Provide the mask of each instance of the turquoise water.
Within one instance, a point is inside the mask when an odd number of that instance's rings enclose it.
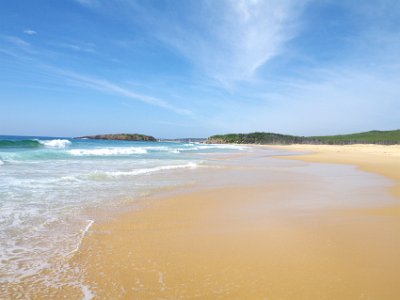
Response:
[[[66,257],[78,249],[84,234],[96,220],[96,216],[92,213],[96,208],[118,207],[121,203],[141,198],[163,188],[184,185],[191,182],[191,173],[201,168],[208,168],[209,153],[224,153],[242,151],[244,147],[225,145],[211,145],[191,143],[111,141],[61,138],[23,137],[0,136],[0,259],[2,267],[0,274],[0,283],[18,282],[29,276],[35,276],[59,263],[61,258]]]

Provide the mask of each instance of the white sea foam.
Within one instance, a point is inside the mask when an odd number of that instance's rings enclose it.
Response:
[[[117,177],[128,176],[143,175],[158,172],[167,170],[182,169],[194,169],[198,167],[197,163],[189,162],[191,163],[176,165],[168,165],[149,168],[135,169],[136,170],[126,171],[120,171],[92,172],[89,176],[90,178],[95,179],[100,179],[108,177]]]
[[[81,285],[81,290],[83,294],[83,300],[92,300],[96,295],[90,288],[89,286],[85,285]]]
[[[129,155],[146,154],[150,151],[151,152],[164,152],[176,154],[187,151],[197,151],[213,149],[222,149],[243,150],[248,147],[233,145],[214,145],[192,144],[184,144],[183,147],[176,148],[164,146],[158,146],[136,147],[113,147],[90,149],[72,149],[67,151],[70,155],[77,156],[106,156]]]
[[[219,149],[224,150],[222,149],[233,150],[245,150],[250,148],[245,146],[240,145],[236,145],[216,144],[202,144],[198,143],[196,144],[187,144],[181,145],[184,147],[172,148],[168,148],[168,151],[174,153],[179,153],[182,151],[197,151],[215,149]]]
[[[176,153],[180,153],[179,148],[176,148],[164,146],[148,146],[143,148],[145,149],[152,152],[161,152]],[[183,149],[186,150],[186,148]]]
[[[86,226],[82,231],[81,229],[81,236],[78,242],[78,243],[75,248],[66,255],[66,256],[70,256],[70,255],[75,253],[75,252],[79,251],[79,249],[81,245],[82,241],[90,228],[94,223],[94,220],[88,220],[88,224]]]
[[[69,176],[64,176],[60,178],[60,181],[67,182],[79,182],[82,180],[76,176],[67,175]]]
[[[71,141],[63,139],[56,139],[52,140],[39,140],[39,144],[40,143],[46,147],[51,148],[65,148],[71,144]]]
[[[148,147],[144,147],[144,149],[154,151],[168,151],[172,148],[165,146],[146,146]]]
[[[109,148],[87,149],[72,149],[67,151],[70,155],[77,156],[104,156],[123,155],[142,154],[146,154],[147,150],[141,147],[109,147]]]
[[[240,150],[244,150],[249,148],[249,147],[237,145],[218,144],[200,144],[202,145],[197,145],[196,150],[207,149],[225,149]]]
[[[92,207],[116,207],[122,202],[151,193],[153,189],[179,185],[191,182],[191,171],[202,164],[202,152],[231,152],[223,149],[241,149],[241,146],[214,145],[179,143],[136,143],[112,141],[86,141],[63,139],[38,139],[34,148],[27,148],[22,151],[7,148],[0,151],[0,255],[1,268],[0,287],[4,283],[17,283],[30,276],[33,281],[40,280],[56,285],[65,280],[79,287],[84,274],[63,266],[69,262],[65,254],[74,255],[79,249],[81,241],[91,229]],[[82,285],[82,293],[85,299],[93,298],[91,287]],[[52,275],[45,278],[41,277],[44,270],[48,270]],[[187,176],[174,176],[187,171]],[[160,274],[162,282],[164,275]],[[38,142],[42,147],[37,147]]]

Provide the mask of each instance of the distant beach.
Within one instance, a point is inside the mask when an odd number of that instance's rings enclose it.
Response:
[[[68,287],[38,290],[36,294],[38,298],[48,295],[71,298],[80,297],[84,293],[87,298],[112,299],[371,299],[398,299],[400,288],[397,283],[400,273],[400,231],[399,196],[398,192],[399,146],[330,146],[292,146],[279,147],[255,146],[239,152],[205,154],[209,163],[207,168],[199,168],[189,174],[193,182],[180,189],[170,189],[147,198],[140,209],[108,212],[106,217],[94,223],[86,234],[79,249],[68,261],[72,269],[82,267],[85,271],[83,281],[85,288]],[[184,171],[175,175],[187,177],[188,173]]]

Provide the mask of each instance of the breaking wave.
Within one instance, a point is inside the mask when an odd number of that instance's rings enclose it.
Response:
[[[37,140],[0,140],[0,149],[3,148],[38,148],[42,147],[42,144]]]
[[[64,148],[70,145],[72,143],[68,140],[62,139],[48,140],[29,139],[25,140],[0,140],[0,149],[3,148],[23,148],[32,149],[45,147],[48,148]]]
[[[147,150],[142,148],[136,147],[114,147],[113,148],[109,148],[87,149],[74,149],[66,151],[71,155],[76,156],[104,156],[123,155],[142,154],[146,154]]]
[[[171,165],[161,166],[149,168],[137,169],[129,171],[107,171],[103,172],[99,171],[93,172],[89,174],[89,178],[94,179],[101,179],[109,177],[113,178],[114,177],[131,176],[140,175],[144,175],[148,174],[167,170],[182,169],[194,169],[198,167],[199,166],[195,163],[191,162],[190,163],[178,165]]]
[[[65,148],[70,145],[71,145],[71,142],[69,140],[61,139],[55,139],[53,140],[39,140],[38,142],[46,147],[51,148]]]

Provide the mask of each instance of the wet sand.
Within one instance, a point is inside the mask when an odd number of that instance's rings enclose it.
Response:
[[[291,145],[287,146],[272,146],[269,148],[281,149],[293,151],[300,151],[307,154],[296,156],[285,157],[285,158],[305,161],[310,162],[315,162],[356,165],[361,170],[380,174],[393,180],[393,185],[390,190],[395,196],[400,197],[400,145],[384,146],[386,145],[347,145],[343,146],[329,145]]]
[[[397,282],[400,275],[400,217],[396,210],[399,204],[397,189],[399,180],[396,168],[399,159],[397,149],[391,157],[380,153],[365,153],[340,147],[341,153],[327,147],[312,155],[291,157],[297,161],[271,157],[271,151],[255,148],[254,153],[215,160],[225,168],[203,170],[198,179],[198,189],[165,197],[150,199],[146,208],[119,214],[105,221],[95,223],[84,240],[80,249],[71,260],[71,264],[86,268],[86,283],[98,299],[400,299],[400,287]],[[358,171],[353,164],[364,170],[388,176],[391,180],[379,175]],[[317,164],[313,161],[352,164],[348,165]],[[293,147],[289,150],[315,150]],[[58,295],[73,295],[65,290]]]

